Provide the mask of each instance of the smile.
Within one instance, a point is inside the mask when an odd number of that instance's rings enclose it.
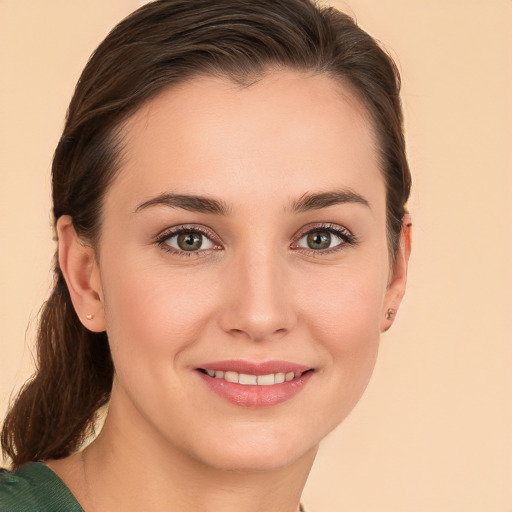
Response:
[[[203,366],[196,368],[197,373],[208,389],[218,396],[234,405],[251,408],[258,408],[274,406],[291,399],[303,389],[315,373],[314,369],[306,366],[284,361],[273,361],[256,363],[247,361],[236,360],[213,363],[207,363]]]
[[[239,373],[234,371],[229,371],[205,369],[199,369],[212,378],[223,379],[228,382],[244,385],[270,386],[276,384],[280,384],[285,382],[289,382],[300,377],[305,372],[286,372],[271,373],[264,375],[256,375],[243,373]]]

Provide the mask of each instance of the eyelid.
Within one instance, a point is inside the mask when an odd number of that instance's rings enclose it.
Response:
[[[212,230],[204,225],[190,224],[184,224],[166,228],[158,233],[154,238],[154,243],[158,244],[162,249],[177,255],[189,257],[192,256],[200,257],[213,250],[218,250],[223,248],[221,241],[217,234]],[[290,247],[295,250],[308,252],[310,254],[320,255],[338,251],[347,246],[354,246],[358,244],[358,239],[349,229],[344,226],[327,222],[319,222],[304,226],[293,235]],[[213,243],[215,247],[206,249],[200,249],[196,251],[186,251],[178,250],[165,243],[170,238],[184,232],[193,232],[198,233],[206,237]],[[303,247],[297,246],[298,241],[305,236],[312,232],[321,230],[330,232],[340,238],[343,242],[333,247],[320,250],[316,250]]]
[[[153,238],[154,242],[164,250],[181,256],[197,256],[201,255],[212,250],[218,250],[222,248],[222,245],[218,236],[215,232],[206,226],[194,224],[183,224],[171,227],[168,227],[161,231]],[[194,251],[185,251],[179,250],[165,243],[170,238],[178,235],[182,233],[190,233],[188,232],[197,233],[209,239],[214,246],[213,248],[201,249]]]
[[[346,227],[338,224],[334,224],[329,222],[325,223],[319,222],[321,223],[314,223],[303,227],[293,235],[291,247],[295,250],[307,251],[308,253],[321,254],[326,254],[340,250],[346,245],[351,246],[357,245],[358,241],[357,237]],[[316,250],[298,246],[297,244],[302,238],[310,233],[316,231],[327,231],[332,233],[343,240],[343,242],[333,247],[321,250]]]

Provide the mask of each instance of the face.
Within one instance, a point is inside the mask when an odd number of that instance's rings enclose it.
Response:
[[[124,126],[126,147],[120,171],[106,196],[98,252],[99,291],[116,371],[110,414],[120,428],[130,429],[207,466],[234,469],[259,469],[283,467],[316,448],[320,440],[342,421],[356,404],[367,384],[375,362],[387,301],[390,276],[386,229],[385,190],[372,129],[361,105],[349,91],[325,76],[306,77],[285,71],[274,73],[245,89],[218,78],[200,78],[166,91],[139,110]]]

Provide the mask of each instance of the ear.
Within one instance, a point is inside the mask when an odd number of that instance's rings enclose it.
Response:
[[[411,216],[407,213],[404,217],[403,221],[399,247],[395,260],[392,271],[391,279],[388,285],[384,302],[384,307],[382,314],[381,332],[385,332],[391,327],[403,297],[405,293],[407,278],[408,263],[411,251],[411,239],[412,225]]]
[[[58,259],[60,268],[64,276],[74,308],[82,324],[88,329],[94,332],[101,332],[105,330],[104,310],[99,269],[93,248],[86,244],[76,233],[71,216],[63,215],[58,219],[56,227],[58,238]]]

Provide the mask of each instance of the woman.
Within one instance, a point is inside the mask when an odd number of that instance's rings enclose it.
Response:
[[[368,383],[376,358],[380,334],[391,326],[404,293],[410,244],[410,222],[405,206],[411,188],[402,128],[398,73],[390,58],[350,18],[333,9],[317,7],[308,0],[198,0],[156,0],[122,21],[96,50],[79,80],[53,163],[53,210],[58,240],[55,287],[42,312],[38,336],[39,364],[36,376],[25,387],[7,415],[1,442],[14,467],[0,479],[0,510],[84,510],[88,512],[144,510],[296,511],[320,441],[349,414]],[[102,432],[84,449],[80,449],[93,432],[101,407],[109,404]]]

